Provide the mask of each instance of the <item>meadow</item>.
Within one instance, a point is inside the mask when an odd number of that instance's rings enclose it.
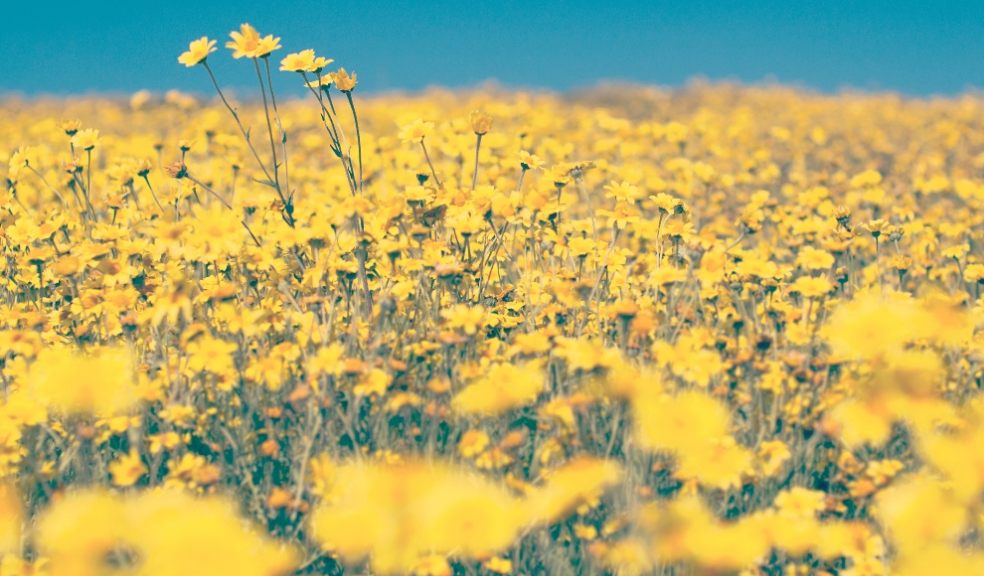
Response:
[[[356,73],[245,25],[232,33],[227,50],[208,38],[195,39],[175,64],[201,80],[201,94],[140,92],[129,97],[4,98],[0,103],[0,149],[5,156],[0,204],[0,576],[391,574],[610,574],[873,575],[984,574],[984,98],[977,94],[922,100],[884,93],[821,94],[787,87],[698,84],[672,90],[618,85],[565,94],[496,88],[362,96]],[[233,57],[256,89],[232,93],[208,62]],[[305,98],[286,97],[272,89],[286,79],[305,89]]]

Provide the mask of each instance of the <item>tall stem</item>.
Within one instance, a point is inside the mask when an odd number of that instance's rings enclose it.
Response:
[[[329,105],[331,104],[330,96],[326,90],[322,93],[320,73],[318,77],[319,88],[315,89],[311,87],[307,79],[307,75],[303,74],[304,82],[317,100],[321,109],[321,115],[323,124],[331,140],[331,146],[332,150],[340,160],[345,171],[350,190],[353,196],[356,194],[357,188],[354,171],[351,168],[351,160],[346,160],[346,156],[343,152],[341,139],[338,128],[334,121],[334,107],[330,105],[331,111],[325,104],[325,97],[327,97]]]
[[[261,93],[266,123],[268,129],[268,133],[273,163],[273,174],[275,186],[283,199],[283,194],[280,189],[279,176],[279,168],[275,143],[266,90],[263,80],[258,60],[253,58],[259,85],[261,89]]]
[[[420,142],[425,158],[430,169],[435,182],[439,188],[443,188],[443,187],[438,177],[430,157],[423,139],[421,139]]]
[[[248,133],[241,121],[238,114],[228,101],[218,84],[213,72],[205,60],[201,63],[206,70],[221,100],[234,119],[249,148],[268,181],[273,182],[273,179],[252,143]]]
[[[95,211],[90,199],[92,182],[92,171],[91,167],[92,163],[92,152],[90,148],[86,150],[87,156],[86,179],[86,185],[83,191],[85,201],[91,217],[94,221],[96,218]]]
[[[361,193],[363,186],[363,157],[360,127],[351,91],[346,91],[345,93],[353,116],[357,139],[358,159],[359,168],[358,179],[358,188]]]
[[[159,208],[162,213],[164,213],[164,209],[157,196],[151,184],[147,175],[144,175],[143,178],[155,202]]]
[[[287,156],[287,133],[284,131],[275,96],[272,83],[272,76],[270,68],[269,57],[264,57],[267,79],[267,85],[269,86],[271,101],[275,118],[280,136],[284,170],[285,176],[284,180],[287,196],[292,198],[292,194],[289,183],[289,167]]]
[[[474,191],[476,187],[477,183],[478,172],[479,162],[479,155],[481,143],[484,134],[476,134],[476,142],[475,151],[474,166],[471,190]]]
[[[36,175],[49,190],[53,192],[63,206],[67,203],[63,195],[47,181],[45,177],[37,170],[29,164],[26,164],[27,168]]]

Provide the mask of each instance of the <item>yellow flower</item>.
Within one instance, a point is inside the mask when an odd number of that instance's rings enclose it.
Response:
[[[523,170],[536,170],[542,168],[544,161],[538,156],[526,150],[521,150],[518,156],[519,163]]]
[[[492,125],[492,117],[481,110],[475,110],[470,113],[469,122],[473,132],[477,135],[483,135],[489,132]]]
[[[818,513],[825,509],[825,496],[824,492],[806,489],[798,486],[779,493],[774,500],[774,504],[782,514],[796,518],[812,518]]]
[[[925,473],[908,478],[905,482],[889,487],[876,498],[876,516],[894,544],[900,556],[909,557],[934,544],[956,544],[961,533],[966,529],[969,518],[967,509],[951,498],[942,483]]]
[[[189,49],[178,57],[179,63],[183,64],[187,67],[193,67],[205,61],[209,54],[216,50],[215,46],[216,42],[204,36],[189,43]]]
[[[45,510],[38,520],[35,538],[39,551],[49,559],[51,573],[68,576],[97,576],[105,573],[108,568],[106,561],[113,551],[123,549],[132,542],[134,535],[127,525],[127,512],[123,501],[106,492],[94,490],[86,492],[76,492],[68,494]]]
[[[357,76],[354,72],[350,74],[343,68],[339,68],[334,74],[334,83],[339,90],[343,92],[350,92],[354,90],[357,84]]]
[[[243,57],[256,58],[266,57],[275,50],[280,48],[280,38],[269,35],[262,38],[257,30],[248,23],[244,23],[240,27],[239,31],[234,31],[229,34],[232,40],[226,43],[226,47],[232,50],[234,59],[239,59]]]
[[[637,394],[633,401],[636,436],[642,446],[654,450],[666,450],[676,452],[686,452],[698,449],[708,442],[720,439],[729,435],[729,427],[730,415],[725,405],[707,394],[695,391],[687,391],[674,396],[660,395],[656,393]]]
[[[797,257],[797,263],[804,268],[811,271],[826,270],[830,269],[835,263],[834,257],[827,251],[808,246],[800,251]]]
[[[270,541],[241,519],[232,502],[217,497],[195,498],[179,491],[159,490],[144,494],[130,503],[126,514],[131,523],[131,534],[137,535],[136,546],[141,560],[140,572],[160,576],[178,576],[190,574],[234,574],[246,576],[277,576],[290,572],[297,565],[298,559],[293,549]]]
[[[677,457],[678,463],[677,476],[684,479],[695,479],[702,484],[719,489],[727,489],[740,486],[744,476],[752,470],[753,456],[751,451],[739,444],[730,435],[714,440],[709,440],[679,452]]]
[[[823,277],[801,276],[794,281],[789,287],[789,291],[793,293],[797,293],[806,298],[820,299],[824,297],[832,291],[833,285],[827,278]]]
[[[484,328],[487,318],[487,312],[485,308],[480,306],[469,306],[465,304],[457,304],[450,309],[444,311],[442,315],[446,320],[447,326],[452,329],[459,329],[467,335],[475,335],[480,329]]]
[[[416,143],[421,142],[434,131],[434,123],[417,119],[411,122],[400,127],[399,137],[403,142],[410,143]]]
[[[108,465],[109,472],[112,474],[114,486],[127,487],[134,485],[147,471],[138,452],[133,450],[128,454]]]
[[[108,416],[125,413],[138,403],[131,354],[124,348],[110,348],[94,349],[87,353],[76,352],[66,347],[48,348],[40,354],[31,366],[30,379],[32,389],[40,400],[54,410],[71,414],[80,413]]]
[[[777,473],[781,468],[783,464],[791,458],[791,453],[787,445],[781,441],[777,440],[771,441],[763,441],[759,446],[758,454],[762,461],[761,465],[762,473],[767,476],[771,476]]]
[[[472,458],[483,452],[490,442],[489,436],[484,431],[478,430],[469,430],[463,434],[458,443],[458,452],[464,458]]]
[[[457,411],[466,414],[480,414],[490,416],[533,402],[544,389],[545,381],[540,364],[535,362],[524,364],[495,364],[488,368],[485,374],[461,390],[454,398],[452,404]]]
[[[71,138],[71,142],[74,147],[87,151],[93,150],[99,142],[99,131],[94,129],[84,129],[76,132]]]
[[[413,567],[412,572],[415,576],[452,576],[453,571],[448,562],[447,558],[441,555],[435,554],[423,558]]]
[[[959,339],[961,332],[969,336],[969,327],[963,326],[962,313],[952,314],[943,307],[926,306],[904,294],[888,294],[866,293],[837,307],[822,331],[836,353],[846,356],[869,359],[899,351],[907,344],[918,339],[943,339],[948,342],[955,334]]]
[[[338,465],[333,471],[331,482],[321,506],[315,510],[310,521],[313,536],[325,549],[339,555],[346,563],[354,563],[368,557],[374,571],[383,574],[410,573],[430,557],[453,554],[458,557],[474,559],[486,558],[508,547],[517,537],[526,517],[522,500],[513,497],[502,487],[477,475],[445,465],[414,462],[393,465],[352,462]]]
[[[604,490],[620,481],[623,473],[621,467],[615,462],[585,456],[577,458],[550,472],[543,486],[532,489],[527,495],[527,505],[526,512],[530,522],[551,524],[560,520],[579,506],[599,497]]]
[[[492,558],[491,558],[483,563],[484,568],[496,574],[511,574],[513,571],[513,562],[507,559],[497,556]]]
[[[317,73],[328,65],[334,61],[323,57],[316,56],[313,49],[307,49],[296,53],[289,54],[281,60],[280,71],[305,72]]]

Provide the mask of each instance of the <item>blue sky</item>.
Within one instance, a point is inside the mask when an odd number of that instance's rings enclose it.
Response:
[[[0,92],[60,93],[179,89],[207,92],[210,86],[201,70],[187,70],[175,60],[189,40],[205,34],[222,41],[243,20],[283,38],[283,54],[309,47],[358,72],[362,90],[420,89],[429,85],[470,86],[492,78],[508,86],[566,89],[612,80],[676,86],[695,76],[756,82],[771,79],[828,91],[848,87],[922,95],[984,88],[984,1],[766,1],[525,1],[477,2],[436,0],[432,2],[402,0],[370,2],[327,0],[120,3],[76,0],[72,2],[18,2],[1,10],[5,21],[0,32]],[[224,49],[209,58],[224,84],[243,87],[252,81],[251,68],[232,60]],[[288,87],[294,79],[283,77],[277,81]]]

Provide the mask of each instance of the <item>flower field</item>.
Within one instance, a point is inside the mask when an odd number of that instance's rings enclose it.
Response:
[[[911,99],[889,94],[818,94],[790,88],[698,84],[674,90],[619,85],[565,94],[500,89],[361,95],[356,73],[243,24],[223,50],[214,39],[196,39],[174,64],[201,81],[200,95],[180,93],[0,100],[1,193],[0,204],[0,576],[388,574],[623,574],[864,575],[984,574],[984,97]],[[253,92],[232,91],[209,63],[233,57]],[[289,83],[304,90],[304,99],[273,90]]]

